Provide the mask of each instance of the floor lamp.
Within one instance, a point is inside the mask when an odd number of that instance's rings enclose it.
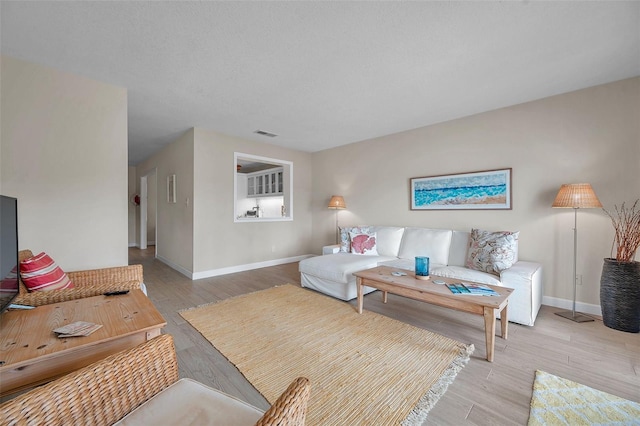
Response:
[[[555,314],[579,323],[584,322],[595,321],[590,317],[580,313],[576,313],[576,300],[577,270],[576,266],[577,258],[577,211],[581,208],[601,208],[602,206],[590,184],[581,183],[579,184],[563,184],[560,189],[552,205],[553,208],[574,208],[574,245],[573,268],[573,303],[571,311],[565,311],[557,312]]]
[[[338,215],[338,210],[344,209],[346,208],[346,204],[342,196],[333,195],[330,200],[328,207],[330,209],[335,209],[336,235],[336,244],[339,244],[339,238]]]

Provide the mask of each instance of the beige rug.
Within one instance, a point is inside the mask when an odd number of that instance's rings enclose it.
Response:
[[[536,371],[529,421],[528,426],[548,425],[640,425],[640,403],[633,402],[542,371]]]
[[[299,376],[308,377],[313,385],[307,416],[307,425],[364,425],[421,424],[430,410],[468,360],[473,348],[437,334],[367,311],[360,316],[351,305],[294,285],[284,285],[184,311],[180,314],[230,360],[267,400],[272,404],[293,379]]]

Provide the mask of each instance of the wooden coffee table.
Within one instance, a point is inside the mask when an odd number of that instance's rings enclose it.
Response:
[[[484,316],[487,361],[493,362],[495,337],[496,311],[500,312],[501,320],[501,337],[507,340],[507,327],[508,321],[507,312],[508,298],[514,289],[495,286],[488,286],[500,294],[499,296],[459,295],[454,295],[445,285],[433,284],[433,279],[444,281],[446,283],[469,282],[471,281],[431,276],[431,280],[417,280],[413,272],[384,266],[374,268],[354,273],[357,278],[357,305],[358,313],[362,314],[363,304],[363,286],[372,287],[383,291],[383,302],[387,303],[387,293],[391,293],[432,304],[474,314]],[[399,271],[406,272],[407,276],[392,276],[391,271]]]
[[[162,328],[167,323],[150,300],[139,290],[132,290],[128,294],[112,296],[98,296],[36,307],[30,310],[15,310],[2,313],[0,318],[0,397],[47,382],[92,363],[112,354],[135,346],[160,334]],[[89,321],[104,326],[88,336],[80,337],[58,338],[52,330],[77,321]]]

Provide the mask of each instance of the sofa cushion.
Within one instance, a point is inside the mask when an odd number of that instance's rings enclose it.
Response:
[[[234,397],[217,390],[208,387],[191,379],[183,378],[160,392],[120,420],[116,425],[157,425],[161,424],[172,425],[254,425],[261,417],[264,412]]]
[[[495,275],[488,273],[470,269],[460,266],[437,266],[431,268],[430,274],[436,276],[458,279],[464,281],[471,281],[484,284],[497,285],[502,285],[499,279]]]
[[[401,227],[379,226],[371,226],[371,230],[376,232],[377,236],[377,250],[379,255],[384,256],[393,256],[397,258],[405,228]]]
[[[519,232],[511,232],[507,231],[493,232],[476,229],[472,229],[469,244],[466,266],[469,268],[499,275],[501,271],[510,268],[517,261],[518,241]]]
[[[363,233],[351,231],[350,233],[351,247],[351,253],[359,255],[377,256],[378,254],[376,241],[377,237],[375,232]]]
[[[447,265],[452,235],[452,230],[447,230],[420,228],[406,228],[403,237],[398,257],[406,259],[413,259],[417,256],[429,256],[431,264]]]
[[[470,236],[470,232],[462,231],[458,231],[454,230],[452,233],[452,238],[449,256],[449,259],[447,265],[460,266],[465,266],[467,258],[467,254],[469,243]]]
[[[378,266],[378,263],[394,259],[394,257],[386,256],[364,256],[347,253],[338,253],[322,256],[317,256],[302,260],[299,264],[299,272],[311,275],[336,282],[346,284],[353,278],[351,273],[371,268]]]
[[[387,266],[393,268],[407,270],[411,271],[415,271],[415,258],[410,259],[406,259],[396,258],[396,259],[388,261],[379,262],[379,266]],[[430,269],[440,267],[447,266],[440,264],[435,264],[430,261]]]
[[[35,256],[25,259],[20,262],[20,272],[22,281],[29,291],[47,291],[74,288],[74,285],[67,275],[56,263],[52,258],[42,251],[41,253]]]

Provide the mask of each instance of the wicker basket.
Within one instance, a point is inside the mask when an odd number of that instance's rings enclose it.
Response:
[[[615,259],[605,258],[601,277],[600,298],[604,324],[610,328],[626,332],[636,333],[640,332],[640,262],[635,261],[629,262],[619,262]]]

